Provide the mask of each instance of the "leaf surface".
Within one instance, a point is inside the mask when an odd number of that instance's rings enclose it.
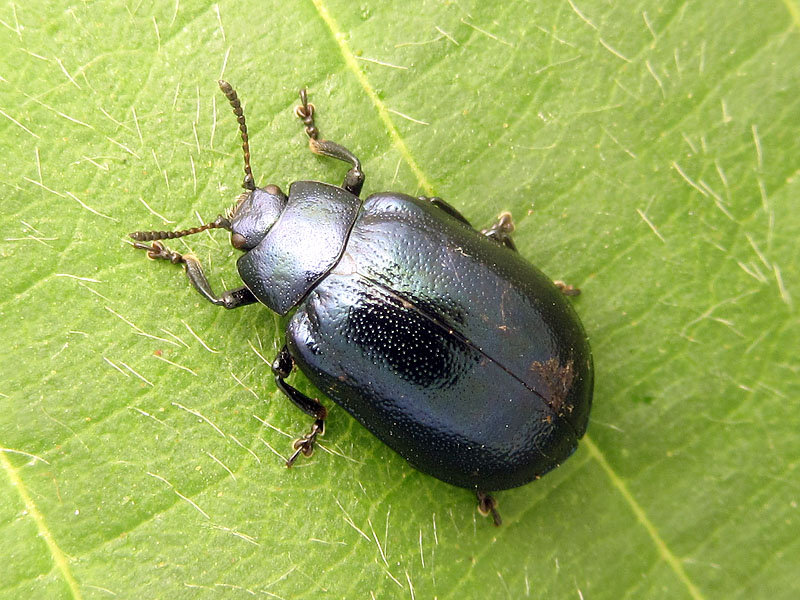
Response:
[[[755,3],[615,2],[418,2],[349,3],[342,0],[306,0],[291,3],[111,2],[61,5],[35,0],[0,7],[0,125],[4,235],[0,244],[0,490],[0,598],[276,597],[281,598],[789,598],[796,587],[798,544],[798,270],[800,167],[800,10],[794,0]],[[590,429],[575,456],[535,484],[498,494],[504,525],[497,530],[477,515],[471,495],[414,471],[341,410],[332,410],[322,451],[288,471],[282,466],[292,439],[311,424],[276,391],[269,366],[281,343],[282,322],[262,306],[223,313],[190,290],[178,266],[150,263],[125,242],[127,231],[192,227],[228,208],[240,191],[241,157],[234,119],[215,82],[222,74],[236,87],[246,109],[257,182],[283,186],[302,178],[339,183],[345,168],[310,154],[293,108],[298,87],[308,86],[322,134],[352,149],[364,162],[367,194],[388,189],[442,196],[482,228],[503,209],[514,213],[519,251],[553,277],[582,288],[575,305],[591,338],[598,377]],[[235,253],[221,232],[172,244],[201,258],[216,290],[236,287]],[[316,393],[300,375],[294,378],[301,390]]]

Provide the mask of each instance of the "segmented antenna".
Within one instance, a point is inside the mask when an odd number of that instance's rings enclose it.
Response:
[[[210,229],[222,228],[230,230],[231,226],[230,221],[220,214],[214,221],[195,228],[179,231],[141,231],[130,233],[129,236],[136,241],[152,241],[166,239],[172,239],[192,235]]]
[[[301,101],[301,105],[295,107],[295,115],[302,120],[305,126],[305,131],[309,138],[314,140],[318,139],[319,132],[315,125],[314,120],[315,106],[311,103],[308,102],[307,94],[307,90],[304,88],[299,91]]]
[[[219,80],[218,83],[221,90],[225,95],[233,109],[238,121],[242,139],[242,146],[244,157],[244,166],[245,176],[242,184],[243,188],[251,191],[255,190],[255,185],[250,163],[250,153],[247,129],[244,115],[241,107],[241,103],[236,92],[229,83],[223,80]]]

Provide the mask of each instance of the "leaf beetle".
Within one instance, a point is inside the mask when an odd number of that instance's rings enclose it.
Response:
[[[365,177],[358,157],[341,145],[320,137],[305,89],[295,113],[303,122],[311,151],[351,165],[341,186],[312,181],[292,182],[286,195],[275,185],[256,187],[251,168],[247,127],[239,98],[229,83],[218,81],[238,120],[244,158],[243,192],[229,211],[208,224],[181,231],[141,231],[130,234],[136,248],[146,250],[149,257],[183,265],[191,285],[210,303],[231,309],[259,302],[288,319],[284,343],[272,365],[277,388],[314,420],[309,432],[294,442],[289,468],[300,455],[311,456],[317,437],[324,433],[327,408],[285,381],[296,366],[316,386],[416,469],[477,494],[479,512],[501,522],[492,492],[524,485],[553,469],[573,453],[587,426],[593,391],[593,365],[587,335],[566,296],[579,293],[574,287],[551,280],[519,255],[511,238],[511,214],[503,213],[493,225],[478,232],[456,209],[442,199],[386,192],[359,198]],[[236,262],[243,286],[215,295],[196,257],[167,249],[160,241],[217,228],[228,229],[232,246],[243,253]]]

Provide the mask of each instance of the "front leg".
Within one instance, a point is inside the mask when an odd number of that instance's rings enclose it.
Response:
[[[294,366],[294,361],[285,344],[272,364],[277,387],[298,407],[307,414],[316,418],[309,433],[293,442],[294,452],[287,461],[286,466],[291,467],[301,453],[308,458],[312,455],[317,436],[324,434],[324,421],[327,416],[327,410],[318,400],[311,398],[284,381],[289,376]]]
[[[319,139],[319,131],[315,125],[314,116],[315,109],[314,105],[308,102],[306,89],[301,89],[300,96],[302,104],[296,107],[295,112],[296,116],[304,122],[305,131],[309,138],[309,149],[316,154],[331,157],[350,164],[352,168],[347,172],[342,187],[357,196],[361,193],[365,177],[359,159],[349,150],[338,143],[323,139]]]
[[[207,279],[197,258],[192,255],[185,255],[170,250],[158,241],[154,241],[151,246],[137,241],[132,245],[138,249],[146,250],[148,258],[166,260],[174,264],[183,264],[188,278],[193,287],[207,300],[215,305],[230,309],[251,304],[258,301],[255,297],[245,286],[223,292],[219,297],[214,293]]]

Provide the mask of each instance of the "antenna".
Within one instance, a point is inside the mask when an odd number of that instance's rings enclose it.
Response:
[[[221,228],[231,230],[231,222],[220,214],[214,221],[195,228],[179,231],[141,231],[130,233],[129,236],[136,241],[152,241],[166,239],[172,239],[192,235],[210,229]]]
[[[250,163],[250,153],[247,129],[245,119],[239,98],[236,92],[230,84],[223,80],[219,80],[218,83],[221,90],[225,95],[229,102],[238,121],[242,139],[242,146],[244,157],[244,166],[245,176],[242,185],[243,188],[251,191],[255,190],[255,185]]]

